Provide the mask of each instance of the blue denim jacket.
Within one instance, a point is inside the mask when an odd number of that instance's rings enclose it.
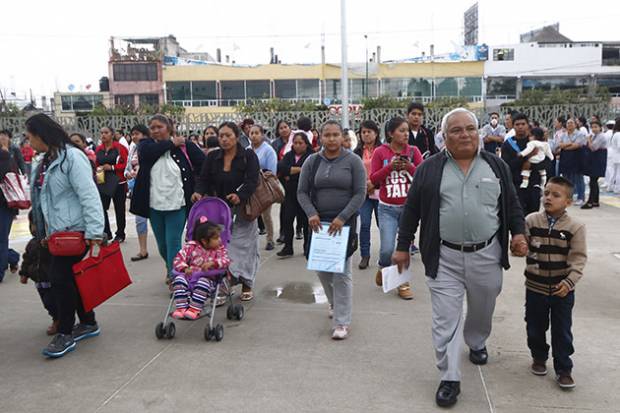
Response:
[[[39,203],[45,222],[47,236],[60,231],[84,231],[86,239],[103,239],[104,223],[103,210],[99,194],[92,176],[91,166],[86,156],[81,150],[69,145],[66,150],[61,150],[56,158],[48,167],[40,193],[35,195],[34,184],[39,166],[38,164],[33,167],[32,179],[34,196],[38,195],[39,199],[32,201],[35,208]]]

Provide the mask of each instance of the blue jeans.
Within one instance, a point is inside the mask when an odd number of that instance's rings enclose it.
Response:
[[[568,179],[574,185],[575,189],[575,193],[577,196],[578,200],[585,201],[585,185],[584,178],[583,174],[575,173],[571,173],[569,174],[565,174],[566,179]]]
[[[360,251],[362,257],[370,257],[370,247],[371,231],[370,233],[373,212],[374,210],[375,217],[378,221],[378,214],[377,210],[378,206],[378,200],[367,198],[360,209],[360,219],[361,223],[360,228]]]
[[[138,235],[146,235],[148,232],[148,219],[144,217],[138,216],[136,214],[135,219],[136,231]]]
[[[15,216],[12,211],[4,206],[0,206],[0,282],[4,278],[4,274],[8,267],[9,253],[9,237],[11,229],[12,224]]]
[[[525,315],[528,346],[534,359],[544,361],[548,359],[549,346],[546,340],[546,333],[551,323],[551,346],[553,358],[554,369],[556,373],[571,373],[573,365],[570,356],[574,353],[573,342],[573,336],[571,331],[572,321],[572,311],[574,304],[574,291],[572,291],[564,298],[557,296],[549,296],[526,290],[526,296]]]
[[[395,248],[396,242],[396,237],[398,232],[399,222],[403,209],[403,205],[388,205],[379,203],[378,208],[378,217],[380,224],[380,249],[379,266],[383,268],[392,265],[391,258]]]
[[[181,209],[172,211],[162,211],[150,209],[149,217],[160,255],[165,260],[168,277],[172,276],[173,261],[176,255],[180,250],[182,246],[182,234],[184,229],[186,218],[186,208],[182,207]]]

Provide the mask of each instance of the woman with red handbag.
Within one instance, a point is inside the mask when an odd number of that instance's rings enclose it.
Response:
[[[26,135],[35,150],[45,154],[40,163],[34,166],[33,181],[31,187],[32,206],[37,235],[47,240],[47,245],[52,255],[49,271],[52,295],[57,306],[59,324],[58,333],[43,351],[46,357],[59,357],[75,349],[77,341],[98,335],[99,331],[94,312],[85,312],[73,275],[73,265],[81,261],[86,253],[86,245],[101,245],[104,229],[104,215],[98,191],[92,177],[91,167],[85,153],[73,145],[67,134],[59,124],[44,114],[37,114],[26,120]],[[74,326],[76,311],[80,322]]]

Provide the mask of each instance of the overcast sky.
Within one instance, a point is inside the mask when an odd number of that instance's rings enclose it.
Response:
[[[54,90],[67,91],[70,83],[78,90],[91,83],[93,90],[98,90],[98,78],[108,75],[107,65],[110,36],[163,36],[174,34],[184,48],[190,51],[206,51],[215,56],[215,48],[221,48],[223,55],[229,54],[239,64],[269,63],[269,47],[273,46],[283,63],[320,63],[321,32],[325,32],[327,62],[340,62],[340,2],[336,0],[264,0],[148,1],[108,0],[104,2],[90,2],[67,0],[44,1],[12,1],[2,5],[0,32],[0,89],[25,94],[31,88],[36,95],[50,95]],[[454,51],[456,44],[462,44],[463,13],[475,0],[443,0],[421,1],[389,0],[347,0],[349,62],[363,62],[365,54],[364,34],[368,33],[368,45],[371,56],[377,45],[382,45],[382,60],[397,59],[418,56],[433,43],[437,54]],[[479,4],[480,16],[479,43],[495,44],[518,43],[519,34],[559,20],[561,33],[574,40],[620,40],[619,9],[616,1],[593,0],[583,3],[531,0],[512,2],[481,0]]]

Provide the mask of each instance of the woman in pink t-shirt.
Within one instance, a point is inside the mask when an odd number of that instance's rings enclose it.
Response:
[[[375,150],[372,158],[370,179],[375,186],[380,186],[379,196],[378,215],[380,226],[380,249],[379,266],[383,268],[391,265],[391,257],[395,247],[399,221],[416,168],[422,161],[422,156],[418,148],[408,145],[409,130],[407,121],[401,117],[395,117],[390,120],[386,127],[386,136],[389,143],[384,144]],[[405,283],[398,288],[398,293],[401,298],[409,300],[413,298],[409,283]],[[382,286],[382,275],[380,269],[376,275],[375,281],[378,286]]]
[[[378,224],[378,216],[377,212],[378,202],[378,190],[370,179],[371,171],[371,163],[374,152],[381,145],[379,128],[375,122],[371,120],[367,120],[362,122],[360,129],[361,139],[357,147],[354,151],[362,160],[367,173],[367,195],[363,205],[360,209],[360,218],[361,222],[360,229],[360,244],[361,260],[359,266],[360,270],[368,268],[370,257],[370,233],[373,210]]]

